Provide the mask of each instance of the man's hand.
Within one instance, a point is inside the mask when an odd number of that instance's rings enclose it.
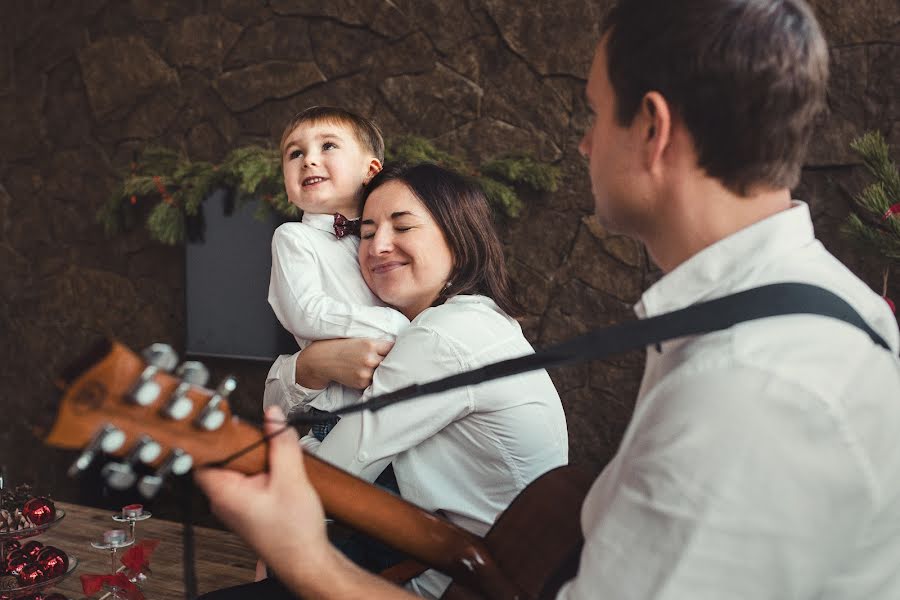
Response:
[[[269,472],[249,476],[233,471],[218,469],[198,469],[195,474],[196,481],[209,498],[213,512],[259,554],[264,562],[277,573],[284,569],[293,569],[303,562],[303,568],[312,567],[319,558],[330,555],[332,548],[327,539],[324,513],[320,500],[308,480],[300,451],[296,432],[290,428],[269,441]],[[266,414],[266,432],[270,433],[283,427],[284,417],[279,407],[271,407]]]
[[[322,505],[307,476],[296,433],[292,428],[270,439],[268,447],[269,472],[250,476],[227,470],[206,468],[195,471],[195,480],[208,496],[214,513],[249,544],[287,587],[301,597],[309,599],[366,598],[370,600],[415,600],[414,595],[362,570],[346,558],[328,542]],[[266,411],[266,432],[271,433],[283,427],[284,415],[277,406]]]
[[[306,387],[317,389],[325,388],[331,380],[353,389],[365,389],[371,384],[374,372],[393,346],[393,342],[366,338],[347,338],[343,339],[324,340],[313,342],[298,355],[296,366],[296,382]]]

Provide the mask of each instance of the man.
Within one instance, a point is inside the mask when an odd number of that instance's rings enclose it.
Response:
[[[875,345],[864,333],[840,321],[805,314],[748,322],[716,334],[671,341],[648,351],[646,368],[635,411],[618,453],[597,479],[583,505],[582,521],[586,542],[577,576],[560,590],[561,599],[613,598],[890,599],[900,597],[900,386],[897,325],[885,303],[824,250],[814,238],[807,206],[791,200],[815,117],[823,106],[827,77],[827,48],[811,11],[802,0],[621,0],[606,21],[587,84],[587,98],[595,117],[579,148],[589,160],[597,216],[610,228],[640,240],[666,275],[645,293],[635,310],[643,318],[776,281],[802,281],[822,286],[845,298],[888,343],[891,353]],[[215,509],[304,598],[401,598],[407,593],[360,572],[327,544],[320,502],[306,480],[293,435],[272,441],[270,473],[252,478],[218,471],[197,474]]]

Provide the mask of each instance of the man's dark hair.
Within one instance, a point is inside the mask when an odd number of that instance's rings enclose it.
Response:
[[[607,36],[606,47],[609,78],[616,95],[616,117],[621,125],[631,124],[647,91],[659,91],[687,127],[697,150],[699,166],[731,190],[743,196],[755,186],[790,189],[797,184],[816,117],[823,108],[828,76],[828,50],[819,26],[809,6],[802,0],[620,0],[609,12],[601,30]]]
[[[421,163],[410,165],[388,165],[365,186],[361,196],[360,209],[361,215],[369,194],[389,181],[400,181],[418,198],[430,213],[443,233],[453,257],[454,264],[450,277],[451,285],[443,290],[433,305],[443,304],[449,297],[460,294],[480,294],[492,298],[502,310],[512,317],[521,316],[521,309],[512,294],[501,243],[493,224],[492,213],[483,190],[476,182],[462,175],[430,163]]]
[[[283,154],[290,135],[300,124],[307,124],[330,123],[346,127],[351,130],[361,146],[370,152],[372,156],[383,162],[385,147],[381,131],[372,120],[347,110],[341,108],[326,106],[312,106],[295,115],[284,128],[279,148],[281,153]]]

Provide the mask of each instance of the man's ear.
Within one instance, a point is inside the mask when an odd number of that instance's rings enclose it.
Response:
[[[652,171],[660,165],[664,152],[671,142],[672,114],[667,101],[659,92],[652,91],[646,93],[641,103],[640,114],[644,136],[645,164]]]
[[[382,167],[382,163],[378,159],[373,157],[370,162],[368,168],[367,173],[364,179],[364,184],[367,184],[375,175],[381,171]]]

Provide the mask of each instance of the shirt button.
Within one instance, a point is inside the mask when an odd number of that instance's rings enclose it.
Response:
[[[368,453],[364,451],[361,451],[357,456],[357,461],[360,462],[364,462],[368,460]]]

